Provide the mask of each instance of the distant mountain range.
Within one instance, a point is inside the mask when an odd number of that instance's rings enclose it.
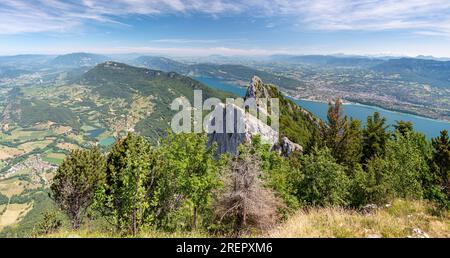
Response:
[[[70,67],[87,67],[94,66],[98,64],[109,60],[110,58],[106,56],[94,54],[86,53],[71,53],[73,54],[62,55],[58,56],[52,60],[51,60],[50,64],[53,66]]]
[[[314,66],[327,67],[336,69],[341,68],[354,68],[365,69],[390,75],[399,75],[403,81],[408,81],[429,84],[433,86],[440,87],[450,88],[450,59],[442,58],[436,58],[429,56],[419,56],[419,58],[408,58],[386,57],[375,58],[360,56],[334,56],[312,55],[296,56],[280,55],[271,57],[271,61],[285,62],[291,64],[305,64]]]
[[[357,56],[337,56],[315,55],[303,55],[299,56],[283,55],[277,55],[269,57],[271,61],[278,61],[292,63],[305,64],[321,66],[346,67],[353,67],[368,68],[380,64],[384,62],[384,60],[380,58],[376,58]]]
[[[280,76],[267,72],[255,69],[244,65],[226,64],[217,64],[209,63],[191,64],[191,65],[175,61],[167,58],[148,56],[143,56],[134,60],[134,64],[148,68],[161,70],[167,72],[173,71],[184,75],[196,77],[210,77],[219,78],[228,81],[242,81],[247,83],[248,79],[256,75],[266,82],[277,85],[283,88],[290,89],[298,87],[300,82],[296,80],[282,76]]]
[[[152,139],[156,139],[165,135],[170,125],[171,118],[178,111],[173,111],[170,107],[173,100],[182,96],[187,98],[193,103],[193,89],[202,90],[204,99],[214,97],[221,99],[234,96],[234,95],[210,88],[194,79],[172,72],[166,73],[162,71],[130,66],[122,63],[108,61],[97,65],[86,72],[75,75],[68,82],[74,93],[80,91],[79,95],[73,96],[71,92],[57,93],[58,86],[52,85],[52,94],[48,93],[45,101],[34,96],[29,98],[21,93],[22,89],[14,88],[8,94],[6,107],[0,115],[0,122],[4,124],[17,124],[22,127],[27,128],[32,127],[36,124],[50,121],[63,125],[69,126],[78,132],[82,126],[95,124],[101,121],[102,126],[110,129],[116,133],[126,130],[132,129]],[[97,113],[97,121],[91,121],[92,116],[90,112]],[[87,108],[89,112],[80,111],[81,107]],[[28,87],[22,90],[27,91]]]
[[[8,78],[28,73],[37,69],[63,69],[88,68],[104,62],[122,60],[128,64],[166,72],[176,72],[183,75],[192,76],[204,76],[222,78],[229,80],[239,80],[246,81],[254,75],[259,76],[264,82],[278,85],[282,88],[293,89],[302,86],[300,81],[291,78],[252,68],[246,65],[237,64],[198,63],[190,64],[159,56],[137,56],[139,54],[106,56],[88,53],[73,53],[59,56],[35,55],[0,56],[0,76]],[[421,58],[408,58],[384,57],[313,55],[274,55],[267,58],[265,62],[285,63],[291,65],[299,64],[336,69],[365,69],[389,75],[398,74],[403,80],[429,84],[439,87],[450,87],[450,61],[444,58],[440,59],[428,56],[418,56]]]
[[[407,58],[403,58],[399,59],[395,59],[389,60],[371,68],[376,71],[381,72],[388,74],[398,74],[404,79],[409,81],[413,81],[421,83],[425,83],[430,84],[434,86],[441,87],[450,88],[450,61],[440,61],[419,59]]]
[[[159,70],[166,72],[176,72],[182,74],[187,74],[189,71],[189,65],[168,58],[156,56],[140,56],[132,61],[131,60],[132,64],[152,69]]]
[[[25,69],[23,68],[37,67],[42,66],[46,64],[50,61],[55,58],[55,56],[47,55],[16,55],[12,56],[0,56],[0,67],[9,67],[20,68]]]
[[[30,71],[15,68],[9,67],[0,67],[0,77],[5,78],[13,78],[21,75],[24,74],[28,73]]]
[[[337,69],[342,68],[351,68],[366,69],[391,75],[398,74],[406,81],[415,81],[421,83],[427,83],[439,87],[450,87],[450,61],[439,61],[430,57],[426,59],[412,58],[396,58],[392,59],[357,56],[326,56],[316,55],[294,56],[283,56],[272,56],[270,60],[280,62],[285,62],[291,64],[304,64],[316,66],[329,67]],[[173,71],[182,74],[193,76],[206,76],[219,78],[223,78],[227,80],[244,80],[254,75],[257,75],[266,82],[278,85],[282,88],[291,89],[301,86],[301,82],[284,76],[280,76],[267,72],[258,70],[244,65],[203,63],[199,64],[187,64],[163,57],[143,56],[133,60],[135,65],[143,66],[148,68],[157,69],[168,72]]]

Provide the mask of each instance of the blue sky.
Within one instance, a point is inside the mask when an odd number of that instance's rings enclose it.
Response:
[[[82,51],[107,54],[118,53],[146,53],[179,56],[199,56],[215,54],[230,55],[311,54],[333,54],[402,55],[414,56],[419,55],[431,55],[439,57],[450,57],[450,0],[444,0],[248,0],[244,1],[230,0],[1,0],[0,5],[0,55],[34,53],[57,54]]]

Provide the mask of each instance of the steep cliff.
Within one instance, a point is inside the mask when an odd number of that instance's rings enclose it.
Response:
[[[226,152],[236,154],[238,146],[247,141],[251,141],[252,137],[256,135],[260,136],[263,142],[271,145],[273,150],[277,151],[282,155],[287,156],[296,151],[303,152],[303,146],[307,146],[319,133],[320,120],[316,118],[309,112],[303,109],[287,98],[273,85],[264,84],[259,77],[255,76],[251,80],[244,99],[254,98],[257,104],[259,98],[278,98],[280,115],[279,126],[279,131],[275,131],[273,128],[247,112],[243,109],[234,105],[222,106],[227,110],[224,114],[222,128],[222,132],[218,132],[214,131],[208,134],[210,144],[216,142],[218,145],[218,152],[222,154]],[[233,133],[227,133],[226,113],[229,112],[234,112]],[[259,112],[267,112],[267,110],[258,106]],[[239,133],[238,127],[245,129]]]

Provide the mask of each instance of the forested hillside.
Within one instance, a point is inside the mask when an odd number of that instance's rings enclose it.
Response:
[[[107,62],[98,65],[83,75],[80,84],[89,86],[92,90],[94,94],[98,94],[100,97],[113,100],[119,98],[131,105],[136,97],[139,96],[146,98],[149,103],[152,107],[152,111],[136,123],[135,130],[141,134],[156,139],[155,135],[163,136],[170,126],[169,124],[173,116],[177,112],[170,109],[170,105],[174,99],[183,96],[187,98],[193,105],[193,98],[194,90],[202,90],[203,98],[205,99],[213,97],[224,99],[233,95],[209,88],[197,81],[185,76],[180,75],[174,72],[165,73],[161,71],[129,66],[125,64],[113,62]]]

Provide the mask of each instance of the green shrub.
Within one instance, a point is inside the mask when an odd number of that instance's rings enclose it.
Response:
[[[384,160],[384,166],[385,174],[392,177],[392,187],[395,197],[406,198],[419,199],[423,197],[423,192],[421,182],[422,175],[429,173],[429,168],[425,158],[415,142],[410,135],[404,136],[398,133],[395,140],[388,141]]]
[[[394,198],[400,198],[421,199],[424,195],[424,178],[427,178],[430,172],[426,153],[428,149],[420,142],[420,135],[412,133],[407,133],[404,135],[397,133],[394,138],[386,143],[386,149],[384,158],[375,156],[366,161],[365,171],[358,170],[352,177],[352,185],[351,189],[352,197],[352,205],[358,207],[370,203],[374,203],[379,204],[384,203]],[[431,188],[426,191],[433,191]]]
[[[368,204],[381,204],[387,202],[390,196],[392,196],[392,188],[391,177],[385,174],[384,165],[384,160],[376,156],[369,159],[365,167],[365,171],[360,167],[355,171],[351,178],[351,206],[358,208]]]
[[[302,167],[302,178],[299,180],[297,188],[297,193],[299,200],[307,204],[323,206],[334,205],[345,205],[348,203],[349,189],[350,181],[346,174],[344,167],[336,163],[335,159],[331,155],[330,150],[326,148],[319,150],[316,147],[311,154],[303,156],[301,159]]]
[[[261,165],[263,170],[264,182],[266,186],[274,190],[275,194],[282,199],[288,210],[294,210],[299,207],[299,203],[295,193],[295,187],[294,183],[300,174],[299,165],[294,163],[298,160],[300,154],[296,153],[292,154],[288,159],[281,156],[276,152],[270,150],[270,145],[264,144],[261,143],[260,137],[255,137],[252,139],[253,147],[261,160]]]
[[[68,215],[72,223],[72,227],[76,229],[80,227],[88,207],[92,205],[97,188],[102,185],[105,179],[105,158],[97,148],[87,150],[74,150],[62,163],[58,169],[52,183],[51,187],[52,197],[58,207]]]
[[[212,214],[211,207],[212,197],[213,191],[217,189],[220,185],[218,174],[218,165],[214,158],[215,148],[211,148],[207,147],[207,139],[205,136],[192,133],[188,134],[176,134],[169,133],[157,150],[158,156],[157,164],[155,168],[161,176],[158,185],[157,190],[158,208],[160,211],[157,219],[160,226],[170,230],[179,229],[187,230],[196,228],[200,226],[208,227],[207,226]]]
[[[8,204],[9,200],[10,199],[6,196],[0,193],[0,205]]]
[[[130,133],[127,137],[117,142],[112,148],[107,158],[106,167],[106,175],[105,184],[99,188],[96,194],[96,207],[100,208],[104,216],[111,216],[117,229],[123,233],[135,235],[142,229],[147,226],[152,222],[153,218],[150,208],[152,199],[154,196],[152,185],[155,175],[152,171],[153,161],[153,157],[151,147],[145,138]]]
[[[61,219],[56,212],[50,211],[48,211],[43,214],[43,218],[42,219],[37,226],[34,233],[35,235],[39,236],[51,234],[56,232],[60,229],[63,224]]]

